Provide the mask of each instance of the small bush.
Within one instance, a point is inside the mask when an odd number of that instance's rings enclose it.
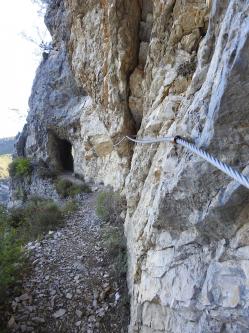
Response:
[[[120,216],[121,212],[126,209],[125,201],[119,194],[112,191],[100,192],[97,198],[96,209],[96,214],[104,221],[110,223],[102,225],[103,230],[103,234],[104,244],[108,251],[113,263],[114,273],[117,279],[123,279],[126,274],[127,270],[127,259],[126,242],[124,234],[123,226],[123,222]]]
[[[17,184],[15,191],[13,191],[13,195],[16,200],[26,201],[27,197],[27,193],[23,187],[22,186],[18,186]]]
[[[58,194],[63,198],[69,197],[73,197],[81,193],[90,193],[91,191],[89,187],[86,184],[82,185],[73,184],[71,181],[62,179],[59,179],[55,184],[56,189]]]
[[[117,193],[110,191],[106,192],[100,192],[97,198],[96,213],[99,218],[106,222],[113,222],[111,223],[119,222],[121,213],[125,208],[125,202],[123,198]]]
[[[71,187],[71,182],[60,179],[61,180],[58,180],[55,184],[56,190],[59,195],[64,198],[68,196],[68,188]]]
[[[103,228],[103,232],[104,244],[107,249],[108,249],[109,255],[113,258],[112,260],[114,265],[115,273],[115,274],[117,278],[121,278],[126,274],[127,270],[127,258],[126,241],[124,235],[123,225],[115,226],[111,225],[113,226],[108,225]]]
[[[28,201],[24,207],[11,210],[9,214],[9,224],[13,227],[18,228],[19,236],[22,240],[24,242],[30,241],[40,237],[45,233],[51,230],[54,230],[61,226],[63,222],[63,217],[62,212],[58,206],[51,200],[44,199],[37,197],[35,197]]]
[[[63,213],[66,214],[70,214],[75,212],[79,208],[79,204],[74,200],[70,200],[66,202],[63,208]]]
[[[8,214],[1,206],[0,209],[0,319],[0,333],[4,322],[4,316],[9,305],[9,300],[13,298],[13,293],[15,293],[19,290],[22,278],[28,267],[27,262],[27,255],[26,257],[22,246],[29,241],[38,238],[50,230],[54,230],[58,227],[62,225],[63,217],[61,210],[53,201],[39,198],[40,197],[34,197],[21,208],[12,209]]]
[[[24,224],[25,218],[25,210],[22,208],[12,208],[9,212],[8,218],[8,222],[11,227],[15,228],[15,229],[20,227]]]
[[[24,212],[25,220],[27,224],[28,238],[33,239],[39,237],[48,231],[57,229],[58,227],[62,225],[63,218],[62,213],[60,209],[53,201],[37,198],[33,198],[26,206]]]
[[[9,173],[12,178],[21,178],[26,177],[31,174],[32,170],[32,167],[31,162],[29,159],[19,157],[21,158],[17,158],[12,161],[9,166]]]
[[[20,276],[24,262],[23,250],[22,249],[21,242],[18,238],[17,230],[8,225],[8,220],[7,213],[0,207],[0,303],[4,302],[5,296],[11,286],[15,284],[17,280]]]

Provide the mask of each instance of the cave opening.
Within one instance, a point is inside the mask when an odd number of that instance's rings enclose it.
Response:
[[[54,132],[50,131],[49,130],[48,150],[50,162],[50,165],[56,170],[62,172],[74,172],[74,165],[73,150],[72,145],[70,141],[66,139],[62,139],[57,136]]]
[[[58,139],[58,146],[61,164],[62,169],[65,171],[75,172],[74,171],[74,162],[72,152],[72,145],[69,141],[64,139],[65,140]]]

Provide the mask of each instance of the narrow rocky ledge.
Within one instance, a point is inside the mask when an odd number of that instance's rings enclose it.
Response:
[[[30,243],[26,246],[30,256],[30,270],[24,280],[21,295],[13,300],[11,304],[12,310],[10,314],[9,327],[11,332],[25,333],[30,332],[80,332],[93,333],[108,332],[123,333],[127,332],[129,313],[125,276],[121,280],[113,265],[113,259],[106,247],[103,237],[102,223],[95,213],[96,194],[89,194],[84,196],[80,203],[80,209],[69,217],[64,228],[55,232],[50,232],[43,240]]]

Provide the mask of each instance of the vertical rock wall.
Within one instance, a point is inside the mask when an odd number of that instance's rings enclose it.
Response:
[[[72,0],[66,0],[68,10],[71,14],[70,38],[68,48],[73,71],[78,84],[83,87],[92,100],[92,105],[83,111],[81,117],[81,146],[82,156],[79,168],[87,180],[92,179],[112,185],[116,190],[124,187],[124,181],[129,169],[131,154],[131,146],[127,143],[121,147],[114,148],[113,144],[125,134],[133,134],[135,130],[134,120],[130,112],[128,105],[129,88],[127,80],[137,63],[138,43],[138,27],[140,16],[140,8],[137,0],[96,1],[92,0],[84,2]]]
[[[42,159],[50,166],[55,166],[56,148],[53,143],[53,136],[70,141],[74,152],[74,172],[83,176],[88,181],[103,182],[107,185],[112,185],[115,190],[120,190],[124,185],[125,178],[128,172],[132,153],[131,145],[127,143],[120,147],[114,148],[114,144],[125,134],[133,134],[135,130],[135,122],[128,107],[129,87],[129,76],[137,64],[138,50],[138,32],[140,16],[140,9],[138,1],[114,1],[110,2],[89,0],[85,2],[77,1],[62,1],[54,0],[49,3],[45,21],[52,36],[52,51],[48,54],[44,54],[44,59],[37,71],[29,103],[30,111],[26,128],[19,141],[19,151],[36,160]]]
[[[130,256],[129,271],[129,284],[132,298],[130,332],[192,332],[247,332],[249,328],[248,306],[249,296],[248,282],[249,262],[248,249],[249,241],[248,234],[249,192],[202,160],[183,149],[167,143],[156,145],[135,147],[130,172],[126,181],[126,193],[128,201],[128,209],[126,221],[126,231]],[[224,161],[246,172],[248,161],[248,130],[247,121],[249,113],[247,105],[249,80],[248,75],[248,32],[249,24],[248,15],[249,3],[238,1],[212,1],[209,25],[207,19],[208,9],[204,1],[154,1],[153,25],[143,77],[143,117],[139,135],[144,136],[166,135],[173,136],[177,134],[190,139]]]
[[[182,135],[229,164],[247,173],[249,133],[248,129],[249,69],[248,55],[249,47],[249,2],[237,0],[85,0],[52,0],[48,7],[46,22],[53,38],[53,50],[45,58],[38,69],[30,101],[30,111],[27,124],[19,140],[19,152],[37,160],[41,159],[52,166],[57,152],[52,139],[65,139],[72,143],[74,154],[74,171],[89,180],[112,185],[115,190],[122,190],[126,196],[128,205],[125,226],[129,255],[129,268],[128,279],[131,298],[131,315],[130,332],[148,333],[167,332],[178,333],[249,332],[249,308],[249,192],[202,160],[183,149],[166,143],[142,146],[122,142],[119,146],[113,145],[126,134],[137,134],[141,136]]]

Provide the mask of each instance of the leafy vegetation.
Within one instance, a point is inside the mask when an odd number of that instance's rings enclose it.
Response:
[[[4,155],[0,155],[0,179],[4,179],[8,177],[9,175],[8,169],[10,162],[11,164],[12,159],[11,155],[7,155],[8,154]]]
[[[65,213],[69,214],[77,208],[77,202],[70,201],[62,208],[58,207],[52,200],[45,199],[37,197],[32,197],[23,207],[12,209],[8,212],[0,206],[0,318],[4,317],[5,310],[8,305],[8,300],[14,297],[10,296],[17,291],[23,274],[25,273],[27,267],[27,256],[25,256],[24,248],[23,246],[29,241],[41,238],[46,233],[51,230],[56,230],[57,228],[62,226],[64,221],[63,216]],[[1,326],[4,320],[0,320],[0,333],[5,328]]]
[[[0,211],[0,304],[5,301],[5,297],[9,290],[9,288],[16,284],[17,281],[20,277],[23,270],[25,259],[23,252],[22,243],[18,236],[18,231],[9,224],[9,218],[5,210],[1,206]]]
[[[105,225],[103,228],[103,232],[104,244],[105,246],[108,250],[110,257],[112,258],[115,276],[119,279],[125,276],[127,271],[127,258],[126,241],[124,236],[123,225],[116,226],[110,225]]]
[[[10,165],[9,166],[9,173],[11,177],[16,178],[22,178],[27,176],[31,174],[32,170],[32,167],[31,162],[29,159],[21,157],[14,159]]]
[[[125,201],[119,194],[112,191],[100,192],[97,198],[96,209],[96,214],[106,223],[102,225],[103,231],[104,246],[108,249],[109,254],[112,259],[115,274],[118,279],[122,279],[127,271],[127,259],[126,242],[124,234],[123,225],[123,221],[120,215],[121,215],[122,211],[126,209]]]
[[[16,281],[23,262],[23,254],[22,245],[26,244],[29,241],[41,238],[46,233],[51,230],[55,230],[63,225],[63,214],[65,213],[70,214],[78,208],[77,203],[69,200],[63,208],[58,207],[52,200],[45,199],[37,197],[33,197],[23,207],[11,209],[8,213],[0,206],[0,298],[6,288]]]
[[[87,193],[91,192],[90,188],[85,184],[80,185],[72,183],[70,180],[60,179],[56,181],[55,185],[57,192],[62,198],[73,197],[79,194],[84,192]]]
[[[24,207],[12,209],[9,214],[9,223],[13,228],[18,228],[19,232],[19,237],[25,242],[39,238],[47,232],[51,230],[54,230],[61,226],[63,222],[63,216],[62,211],[52,200],[36,197],[32,197],[27,203]]]
[[[122,211],[126,208],[125,202],[118,193],[116,193],[112,191],[105,191],[107,192],[102,192],[98,194],[97,201],[96,210],[97,216],[106,222],[110,222],[114,223],[120,221],[120,215]]]
[[[71,214],[75,212],[79,207],[79,205],[77,201],[73,200],[69,200],[68,202],[67,200],[62,209],[64,215],[65,214]]]
[[[15,199],[16,200],[21,200],[22,202],[26,201],[27,197],[27,192],[26,192],[24,187],[21,185],[16,185],[15,190],[13,192],[13,196]]]

